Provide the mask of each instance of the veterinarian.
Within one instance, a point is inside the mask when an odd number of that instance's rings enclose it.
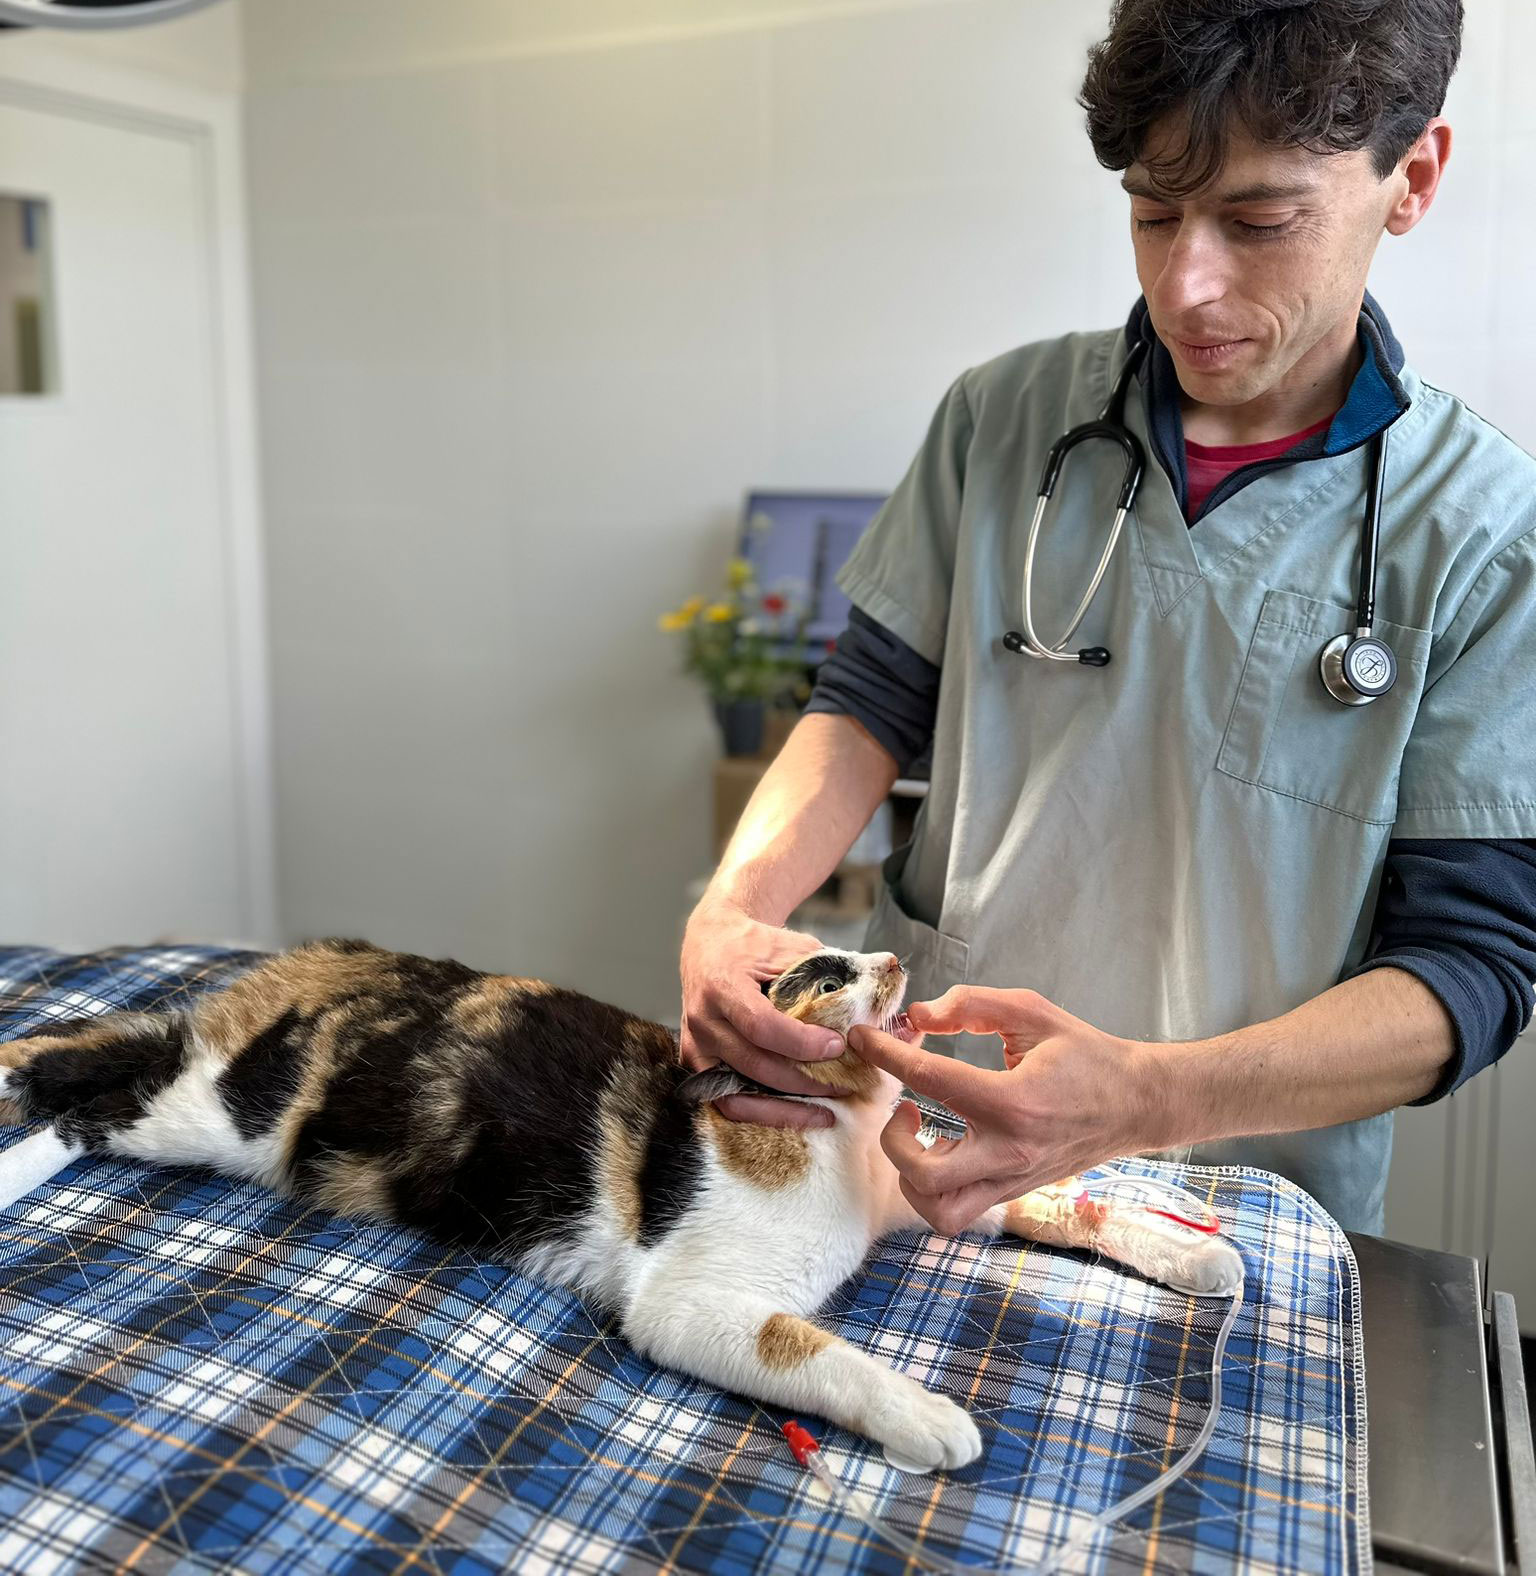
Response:
[[[902,770],[933,745],[931,784],[912,843],[893,856],[867,944],[910,959],[913,1021],[929,1048],[860,1028],[853,1048],[968,1118],[967,1137],[922,1150],[913,1106],[899,1106],[883,1138],[910,1200],[938,1229],[958,1230],[993,1203],[1125,1152],[1269,1167],[1298,1182],[1350,1229],[1381,1230],[1395,1106],[1441,1098],[1503,1053],[1530,1018],[1536,967],[1536,776],[1536,463],[1454,397],[1417,377],[1365,280],[1379,241],[1412,231],[1433,204],[1453,143],[1440,107],[1460,49],[1460,0],[1119,0],[1081,89],[1094,152],[1126,189],[1141,295],[1123,327],[1032,344],[964,373],[945,396],[913,465],[842,571],[854,611],[800,724],[761,784],[688,928],[682,955],[685,1060],[725,1063],[789,1095],[821,1092],[796,1067],[839,1047],[766,1006],[758,983],[816,943],[780,927],[835,866]],[[1122,413],[1147,462],[1118,547],[1068,651],[1091,649],[1085,662],[1032,658],[1019,630],[1056,642],[1100,563],[1128,463],[1115,442],[1089,441],[1067,459],[1040,534],[1026,608],[1025,551],[1044,457],[1059,435],[1100,416],[1136,348]],[[1323,647],[1346,648],[1362,629],[1356,603],[1378,556],[1371,638],[1391,653],[1359,664],[1366,694],[1324,684]],[[722,1105],[733,1119],[809,1125],[832,1120],[823,1107],[740,1095]],[[1379,554],[1361,540],[1380,464]]]

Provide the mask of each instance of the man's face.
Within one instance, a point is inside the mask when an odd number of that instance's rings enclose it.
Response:
[[[1189,197],[1174,199],[1159,193],[1140,161],[1126,172],[1122,183],[1130,194],[1137,272],[1155,330],[1170,351],[1185,395],[1203,404],[1235,406],[1271,393],[1290,377],[1305,381],[1335,372],[1339,352],[1353,342],[1358,308],[1370,263],[1391,206],[1406,182],[1399,171],[1378,179],[1368,151],[1324,155],[1262,145],[1235,131],[1218,176]],[[1158,132],[1149,151],[1156,159]]]

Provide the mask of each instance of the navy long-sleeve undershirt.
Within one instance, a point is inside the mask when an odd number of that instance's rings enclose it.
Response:
[[[1536,843],[1518,840],[1396,839],[1389,841],[1369,949],[1352,975],[1389,965],[1417,976],[1445,1006],[1454,1026],[1456,1051],[1427,1102],[1443,1097],[1501,1056],[1531,1020],[1536,984]],[[941,671],[856,607],[846,629],[822,667],[806,711],[850,716],[868,730],[905,772],[928,749],[934,734]]]

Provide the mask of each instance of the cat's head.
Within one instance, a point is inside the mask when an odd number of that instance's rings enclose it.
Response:
[[[867,1024],[889,1031],[896,1026],[909,977],[898,958],[890,952],[862,953],[827,948],[804,957],[762,987],[777,1009],[800,1021],[833,1029],[845,1035],[856,1025]]]
[[[835,1030],[845,1036],[856,1025],[867,1024],[909,1039],[915,1038],[901,1011],[909,976],[899,959],[889,952],[861,953],[826,947],[799,960],[761,988],[775,1007],[800,1021]],[[841,1056],[820,1062],[796,1062],[797,1070],[832,1091],[847,1094],[872,1094],[880,1087],[884,1074],[845,1049]],[[739,1075],[724,1065],[689,1077],[683,1087],[688,1098],[707,1102],[751,1087]]]

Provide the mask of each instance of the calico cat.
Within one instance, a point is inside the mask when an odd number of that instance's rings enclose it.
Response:
[[[386,951],[360,941],[327,940],[279,954],[179,1012],[120,1014],[63,1023],[0,1046],[0,1092],[28,1118],[50,1122],[54,1148],[210,1167],[271,1186],[310,1205],[402,1223],[563,1284],[618,1314],[625,1338],[654,1360],[765,1402],[821,1416],[881,1443],[893,1459],[914,1470],[964,1466],[981,1452],[979,1433],[963,1409],[828,1333],[808,1319],[886,1233],[923,1224],[905,1201],[877,1140],[899,1090],[894,1078],[848,1054],[804,1069],[844,1097],[826,1101],[836,1125],[806,1132],[726,1122],[707,1102],[740,1085],[730,1070],[688,1074],[670,1031],[562,987]],[[992,1210],[981,1226],[1103,1252],[1191,1290],[1215,1290],[1236,1254],[1214,1238],[1169,1247],[1168,1236],[1060,1186]],[[844,1033],[856,1023],[897,1026],[907,977],[894,956],[827,950],[806,957],[765,988],[781,1011]]]

